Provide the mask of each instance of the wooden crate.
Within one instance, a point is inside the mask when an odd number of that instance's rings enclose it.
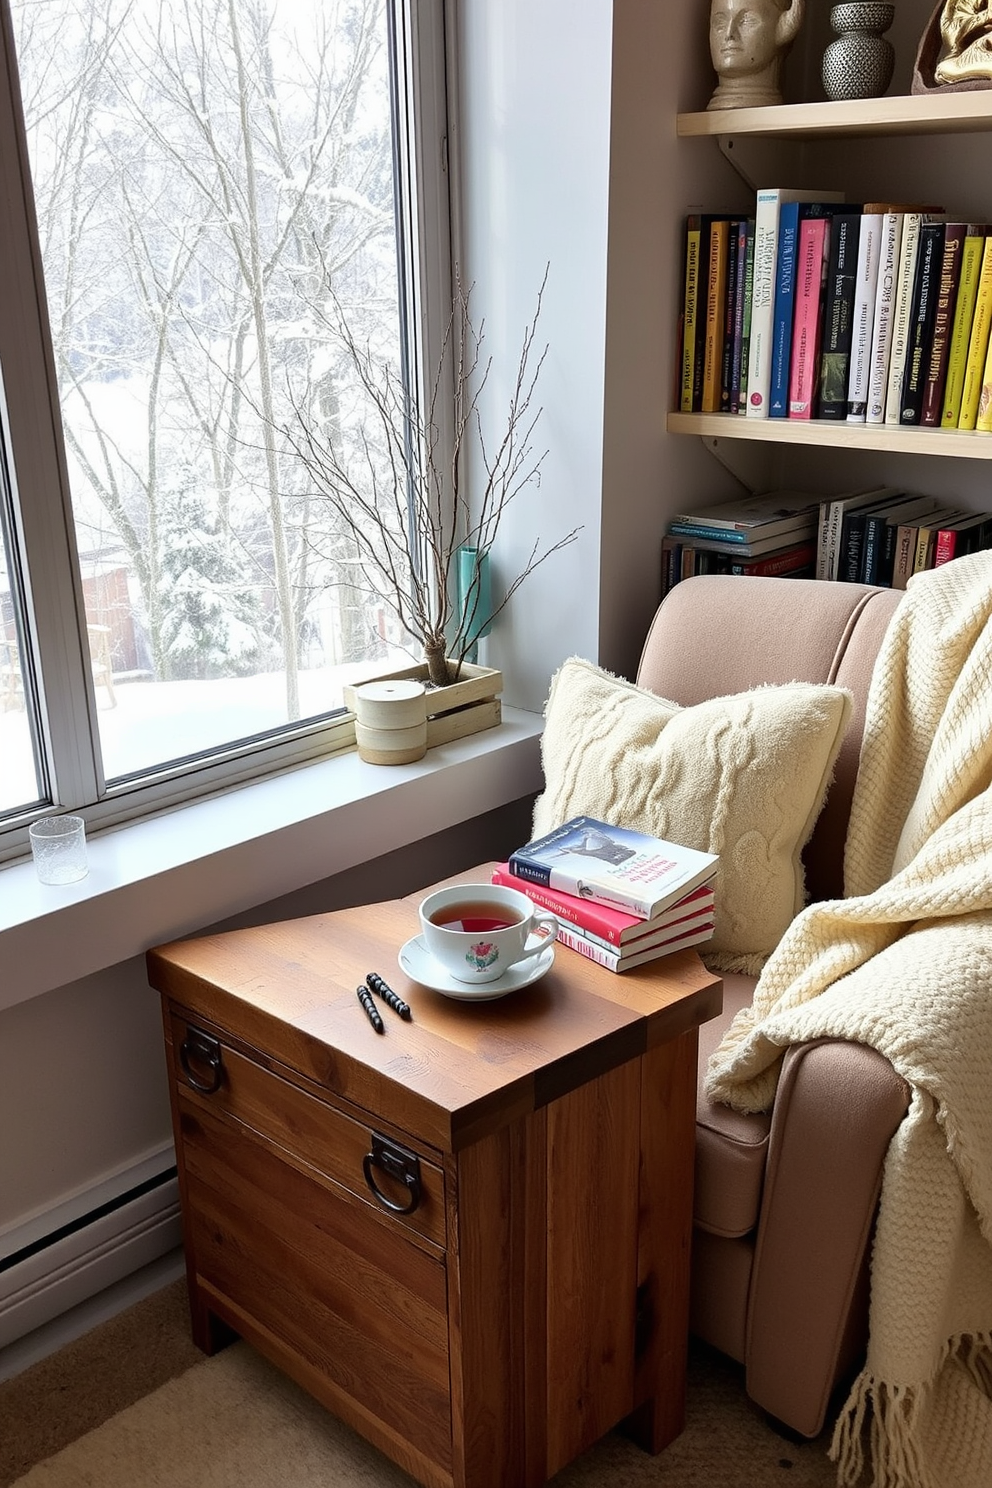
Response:
[[[427,692],[428,708],[427,745],[431,748],[498,725],[501,720],[501,706],[499,696],[503,682],[501,671],[464,662],[459,681]],[[426,663],[368,676],[363,682],[412,679],[427,683],[428,671]],[[345,706],[355,712],[355,689],[362,681],[344,686],[343,693]]]

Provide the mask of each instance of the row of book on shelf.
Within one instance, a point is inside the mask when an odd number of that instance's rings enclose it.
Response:
[[[941,210],[918,204],[884,202],[846,203],[838,193],[777,188],[758,190],[753,214],[693,213],[686,218],[681,318],[679,406],[682,412],[726,413],[758,418],[818,419],[992,433],[992,225],[952,219]]]
[[[714,881],[719,861],[717,856],[587,816],[579,816],[516,850],[493,870],[492,882],[520,890],[558,918],[557,941],[612,971],[621,972],[710,939],[714,929]]]
[[[685,577],[709,573],[813,578],[865,583],[903,589],[912,575],[971,553],[992,548],[992,512],[972,512],[938,499],[891,486],[879,486],[823,496],[783,490],[680,513],[671,521],[662,545],[662,595]]]

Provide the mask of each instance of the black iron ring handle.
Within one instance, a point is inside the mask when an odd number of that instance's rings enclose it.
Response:
[[[219,1041],[192,1028],[187,1028],[187,1037],[180,1046],[180,1061],[182,1068],[191,1087],[201,1093],[208,1094],[214,1093],[219,1089],[223,1079],[222,1051]],[[195,1072],[191,1060],[191,1056],[211,1070],[211,1077],[209,1082],[203,1079]]]
[[[376,1202],[389,1210],[394,1214],[412,1214],[421,1199],[421,1177],[412,1170],[399,1171],[390,1164],[387,1168],[376,1160],[376,1152],[367,1152],[361,1162],[361,1170]],[[406,1190],[409,1194],[409,1204],[399,1204],[380,1188],[375,1180],[375,1170],[378,1166],[389,1177],[406,1184]]]

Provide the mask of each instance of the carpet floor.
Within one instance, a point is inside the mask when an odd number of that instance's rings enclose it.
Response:
[[[176,1282],[0,1386],[0,1488],[286,1488],[411,1488],[412,1480],[240,1341],[208,1360],[190,1342],[184,1282]],[[694,1342],[691,1348],[686,1431],[663,1453],[652,1458],[615,1432],[555,1476],[555,1488],[770,1488],[835,1488],[835,1468],[827,1457],[828,1433],[812,1442],[792,1442],[774,1430],[744,1394],[740,1369],[730,1361]]]

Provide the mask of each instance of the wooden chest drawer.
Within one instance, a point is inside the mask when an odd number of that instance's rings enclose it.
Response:
[[[206,1024],[173,1011],[169,1019],[172,1069],[183,1100],[244,1125],[274,1143],[291,1163],[310,1169],[344,1191],[351,1200],[443,1250],[445,1246],[444,1173],[438,1164],[371,1124],[365,1124],[239,1052]],[[409,1160],[391,1156],[408,1152]]]
[[[236,1324],[239,1318],[224,1305],[251,1298],[251,1327],[277,1340],[323,1378],[330,1398],[347,1420],[377,1421],[444,1469],[451,1463],[446,1265],[415,1243],[398,1225],[379,1224],[361,1206],[345,1203],[323,1183],[290,1164],[263,1138],[180,1096],[180,1126],[188,1199],[187,1242],[200,1283]]]
[[[268,1340],[321,1378],[327,1403],[414,1469],[427,1460],[447,1475],[452,1454],[443,1171],[439,1166],[251,1058],[204,1023],[172,1008],[167,1016],[167,1045],[174,1086],[177,1136],[185,1187],[185,1242],[201,1290],[231,1324],[263,1348]],[[390,1152],[403,1154],[403,1181],[388,1172]],[[250,1320],[243,1315],[244,1299],[252,1298]]]

